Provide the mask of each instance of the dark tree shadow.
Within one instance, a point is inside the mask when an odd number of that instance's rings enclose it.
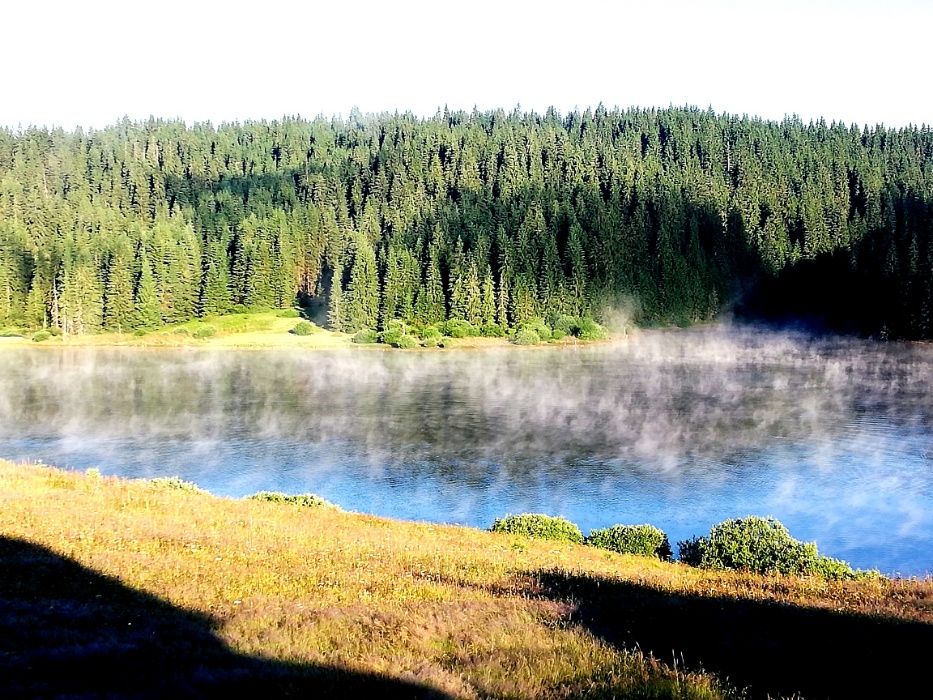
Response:
[[[340,697],[438,698],[447,696],[430,688],[392,678],[325,667],[284,663],[242,655],[230,649],[214,633],[215,622],[205,615],[180,609],[162,600],[133,589],[37,545],[0,536],[0,698],[78,697],[159,698],[218,697],[290,697],[295,696]]]
[[[664,592],[647,586],[603,578],[579,576],[558,572],[527,574],[538,579],[544,596],[574,604],[572,620],[615,646],[640,649],[661,660],[694,670],[712,671],[736,687],[747,688],[751,697],[787,697],[798,693],[807,698],[893,697],[917,697],[929,686],[929,660],[933,649],[933,625],[848,614],[784,604]]]

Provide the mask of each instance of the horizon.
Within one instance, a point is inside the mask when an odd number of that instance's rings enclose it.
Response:
[[[0,125],[8,129],[101,130],[122,120],[179,119],[187,125],[274,121],[285,115],[344,116],[355,108],[367,115],[408,113],[427,120],[446,106],[455,111],[522,110],[543,114],[550,105],[564,114],[600,105],[661,110],[673,105],[697,105],[699,110],[778,122],[786,118],[894,128],[925,125],[933,121],[933,94],[925,90],[926,28],[933,25],[933,4],[919,0],[892,0],[882,7],[870,0],[792,0],[779,5],[761,0],[671,0],[661,13],[630,2],[607,8],[595,0],[583,0],[559,11],[530,2],[497,3],[479,0],[463,11],[422,0],[409,0],[389,5],[362,0],[350,12],[329,6],[292,8],[280,0],[267,0],[262,12],[244,15],[244,5],[167,0],[156,9],[105,0],[75,3],[52,0],[41,5],[14,6],[7,11],[8,36],[0,48],[0,61],[9,68]]]
[[[375,111],[363,111],[354,105],[345,113],[319,113],[312,115],[296,113],[268,116],[218,120],[191,120],[181,116],[151,115],[137,117],[125,114],[99,126],[77,124],[70,127],[59,124],[0,124],[0,129],[17,136],[34,130],[51,132],[62,131],[67,134],[103,132],[127,122],[135,126],[143,126],[150,122],[169,124],[182,122],[187,130],[208,127],[216,129],[254,124],[279,124],[289,121],[313,122],[320,120],[345,124],[358,115],[362,120],[411,116],[420,122],[427,122],[446,114],[480,114],[501,113],[508,116],[518,113],[521,118],[544,117],[553,109],[562,121],[574,114],[594,112],[602,106],[608,113],[655,112],[695,112],[721,118],[732,118],[770,124],[799,123],[806,127],[823,122],[827,128],[842,126],[848,129],[869,130],[883,129],[896,131],[913,129],[926,130],[933,128],[933,119],[929,122],[909,122],[897,125],[829,119],[824,116],[804,117],[795,113],[776,118],[746,112],[742,113],[716,109],[712,105],[705,108],[691,104],[662,106],[648,105],[611,106],[601,103],[562,110],[552,105],[540,110],[516,105],[510,108],[502,106],[480,109],[476,106],[469,108],[444,105],[427,114],[401,109]]]

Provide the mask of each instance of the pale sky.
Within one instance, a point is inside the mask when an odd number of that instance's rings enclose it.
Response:
[[[605,103],[607,107],[690,105],[779,119],[786,114],[875,125],[933,124],[933,0],[772,0],[569,1],[565,2],[495,0],[347,2],[123,0],[10,0],[0,11],[0,125],[16,127],[36,124],[101,128],[121,118],[180,117],[190,122],[346,114],[355,106],[364,112],[409,111],[428,116],[446,104],[452,109],[521,108],[542,111],[552,105],[563,111]]]

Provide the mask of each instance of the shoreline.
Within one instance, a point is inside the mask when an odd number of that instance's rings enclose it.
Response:
[[[0,596],[13,601],[12,614],[0,611],[0,629],[33,635],[30,649],[41,654],[54,648],[66,671],[49,675],[58,695],[73,691],[72,683],[92,679],[94,694],[114,694],[107,667],[140,632],[154,645],[130,672],[174,673],[184,661],[176,650],[194,640],[208,640],[204,649],[226,649],[218,668],[260,657],[273,666],[263,680],[268,695],[286,687],[320,691],[330,669],[341,669],[327,691],[347,695],[347,673],[417,682],[442,697],[459,698],[670,697],[733,698],[746,686],[757,695],[854,694],[868,687],[898,695],[920,679],[933,621],[933,580],[872,580],[839,582],[702,569],[582,545],[464,527],[393,520],[317,506],[218,497],[174,483],[124,479],[0,460]],[[96,639],[102,666],[88,669],[84,649]],[[67,644],[45,636],[50,629],[80,636]],[[59,603],[86,616],[74,621],[53,611]],[[876,668],[878,675],[850,674],[851,668]],[[293,685],[277,686],[287,667]],[[191,619],[210,621],[207,636]],[[13,658],[12,672],[29,667]],[[829,659],[824,652],[829,646],[840,650]]]
[[[0,352],[5,348],[129,348],[152,349],[249,349],[324,350],[347,349],[412,352],[431,352],[461,350],[576,348],[617,343],[628,337],[629,333],[612,333],[607,339],[582,341],[573,337],[531,345],[516,345],[504,337],[483,337],[447,338],[444,347],[419,347],[402,350],[381,343],[353,344],[351,334],[335,332],[314,324],[312,333],[301,337],[290,332],[302,318],[281,316],[279,312],[273,311],[210,317],[167,326],[137,336],[133,333],[108,333],[63,336],[54,335],[38,343],[26,335],[0,337]],[[192,334],[203,327],[213,327],[215,331],[210,337],[198,338]],[[40,331],[28,331],[32,334]]]

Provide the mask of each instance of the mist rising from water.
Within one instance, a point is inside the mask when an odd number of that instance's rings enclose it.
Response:
[[[135,476],[178,474],[216,492],[236,496],[265,488],[314,491],[349,508],[397,516],[485,525],[504,512],[535,510],[568,515],[586,529],[618,522],[654,522],[676,538],[703,531],[716,520],[753,513],[780,516],[797,536],[816,540],[828,554],[851,557],[856,564],[920,574],[933,566],[933,348],[721,327],[683,331],[642,332],[622,343],[574,348],[440,352],[384,352],[368,350],[330,352],[67,349],[6,350],[0,356],[0,455]]]

